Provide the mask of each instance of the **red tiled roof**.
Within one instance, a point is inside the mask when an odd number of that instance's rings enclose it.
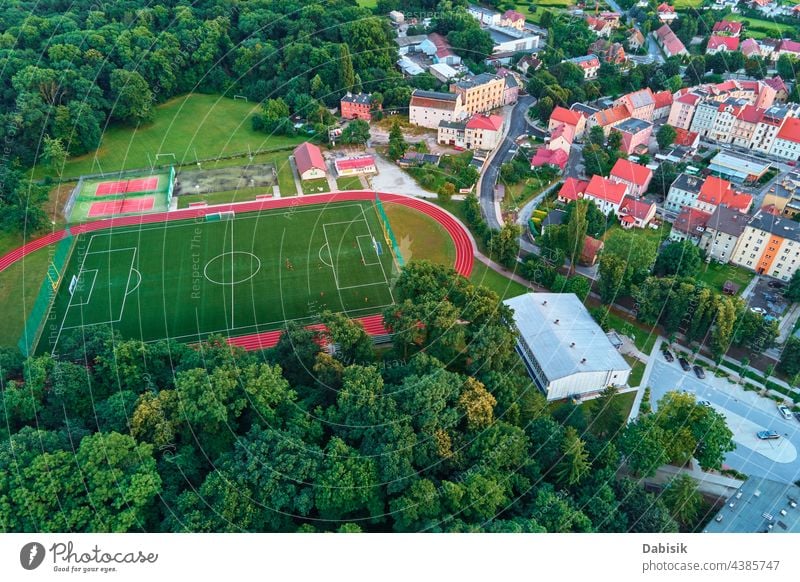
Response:
[[[320,148],[308,142],[306,142],[296,147],[293,153],[297,169],[300,174],[304,173],[308,170],[314,168],[320,169],[326,172],[326,166]]]
[[[579,199],[585,191],[589,183],[588,181],[582,180],[572,177],[568,177],[565,181],[558,193],[558,197],[563,198],[570,201]]]
[[[574,127],[567,124],[562,123],[557,126],[551,133],[551,142],[555,140],[560,137],[564,137],[565,140],[572,143],[574,138]]]
[[[620,221],[629,224],[634,224],[636,220],[633,216],[627,215],[621,217]]]
[[[648,168],[639,164],[633,163],[626,159],[620,158],[616,162],[610,173],[610,175],[643,187],[652,176],[652,171]]]
[[[673,100],[673,96],[670,91],[665,90],[653,94],[654,100],[654,109],[660,109],[666,107],[671,106]]]
[[[467,128],[474,129],[481,129],[494,131],[498,131],[502,128],[503,122],[503,117],[499,115],[493,115],[477,114],[470,118],[466,125]]]
[[[670,5],[666,3],[662,3],[657,7],[657,11],[660,13],[674,13],[675,9]]]
[[[752,196],[747,194],[731,191],[728,197],[722,202],[727,206],[742,212],[747,212],[751,207],[753,200]]]
[[[531,167],[537,167],[545,165],[553,165],[557,166],[563,170],[565,167],[568,160],[568,154],[561,149],[551,150],[543,147],[537,150],[531,161]]]
[[[770,78],[763,79],[763,82],[772,88],[776,91],[786,91],[787,87],[784,81],[781,76],[777,75]],[[797,5],[800,7],[800,4]]]
[[[626,186],[612,181],[602,176],[594,175],[591,179],[586,189],[585,196],[591,196],[597,199],[607,201],[617,205],[621,203],[625,195]]]
[[[668,25],[666,23],[656,31],[656,35],[660,40],[665,51],[669,53],[669,56],[673,56],[686,51],[685,47],[678,37],[674,33]]]
[[[335,163],[337,170],[357,169],[366,168],[375,165],[375,160],[373,156],[369,155],[346,158],[336,160]]]
[[[723,46],[729,51],[735,51],[739,45],[739,37],[712,35],[709,40],[707,46],[707,50],[715,50]]]
[[[693,93],[687,93],[682,95],[675,99],[675,101],[692,105],[696,104],[699,98],[699,96]]]
[[[597,121],[598,125],[603,126],[613,125],[622,121],[630,117],[630,113],[625,105],[618,105],[602,110],[595,114],[595,118]]]
[[[800,118],[787,118],[775,137],[782,139],[795,142],[800,143]]]
[[[708,176],[701,188],[698,197],[698,201],[717,205],[721,203],[725,197],[729,196],[729,193],[732,189],[730,182],[715,176]]]
[[[579,112],[570,110],[560,106],[556,106],[553,110],[549,119],[574,126],[577,126],[581,118],[581,114]]]
[[[639,200],[626,196],[623,201],[620,207],[620,214],[625,214],[627,218],[633,218],[641,220],[645,220],[650,214],[654,206],[654,204],[645,201]]]
[[[687,130],[681,128],[675,127],[676,135],[675,139],[673,143],[676,145],[686,146],[690,147],[694,144],[696,139],[698,136],[698,132],[691,132]]]
[[[738,115],[737,114],[737,119],[750,123],[754,124],[759,122],[763,118],[764,110],[749,104],[742,108]]]
[[[604,246],[604,242],[600,240],[587,235],[586,234],[584,241],[583,249],[581,253],[582,258],[593,259],[597,254]]]
[[[507,10],[503,15],[503,19],[512,20],[510,21],[515,22],[521,19],[523,20],[525,19],[524,15],[517,11],[513,10]]]
[[[760,48],[758,44],[753,38],[748,38],[741,42],[740,49],[745,57],[755,54],[757,55],[760,54]]]
[[[717,33],[719,32],[726,33],[730,35],[739,35],[742,30],[742,22],[731,21],[721,20],[723,21],[716,22],[713,27],[712,33]]]
[[[437,50],[436,53],[437,57],[444,57],[449,56],[454,54],[446,38],[438,33],[429,33],[428,38],[435,46]]]
[[[783,51],[795,53],[800,53],[800,42],[795,41],[788,39],[782,39],[776,50],[779,51]]]
[[[698,227],[705,227],[711,217],[711,214],[686,206],[680,212],[673,225],[673,229],[689,234],[695,234]]]

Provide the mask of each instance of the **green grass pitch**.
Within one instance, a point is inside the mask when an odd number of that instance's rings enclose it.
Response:
[[[86,233],[77,239],[37,347],[38,352],[57,350],[60,338],[85,325],[110,324],[125,337],[149,341],[168,338],[191,342],[216,332],[239,335],[281,328],[285,320],[313,321],[325,309],[355,317],[376,313],[392,303],[391,280],[396,268],[372,203],[349,202],[324,206],[296,207],[236,215],[233,219],[170,222]]]

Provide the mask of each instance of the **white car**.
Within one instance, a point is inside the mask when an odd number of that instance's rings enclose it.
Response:
[[[754,313],[761,315],[762,315],[766,314],[766,310],[764,308],[758,307],[753,307],[749,309]]]
[[[711,407],[711,405],[710,401],[704,400],[699,400],[697,403],[697,404],[702,406]]]
[[[786,419],[790,421],[793,417],[791,410],[786,406],[784,405],[778,405],[778,409],[779,413]]]

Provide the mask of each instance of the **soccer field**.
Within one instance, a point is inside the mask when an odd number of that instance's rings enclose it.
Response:
[[[372,202],[349,202],[320,206],[297,207],[243,214],[217,220],[204,219],[150,224],[88,233],[78,236],[36,351],[57,351],[59,341],[73,330],[96,324],[111,324],[125,337],[150,341],[169,337],[181,341],[195,341],[217,332],[232,336],[280,328],[285,320],[313,321],[325,309],[357,317],[379,312],[393,302],[390,283],[396,266]]]

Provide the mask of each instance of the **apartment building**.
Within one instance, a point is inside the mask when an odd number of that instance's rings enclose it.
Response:
[[[762,204],[762,208],[770,209],[784,216],[792,218],[800,213],[800,172],[795,170],[787,173],[780,177],[770,188],[765,194]]]
[[[731,262],[759,273],[785,281],[789,280],[800,265],[800,223],[765,211],[761,209],[749,222],[740,237]]]
[[[409,120],[412,124],[437,130],[441,121],[459,121],[467,115],[463,105],[461,95],[454,93],[449,93],[418,90],[413,91],[409,106]]]
[[[736,246],[751,217],[734,209],[719,205],[705,224],[705,229],[701,236],[699,247],[706,253],[706,257],[722,263],[728,263],[735,252]]]
[[[770,154],[787,160],[794,161],[800,159],[800,119],[792,117],[785,119],[781,127],[776,134],[773,144],[770,150]]]
[[[618,214],[626,192],[626,185],[615,182],[603,176],[593,175],[583,194],[583,199],[593,200],[600,211],[607,216],[613,211]]]
[[[666,197],[665,204],[665,209],[670,212],[678,213],[685,207],[694,207],[704,181],[698,177],[682,173],[674,180]]]
[[[487,112],[493,109],[500,107],[504,104],[505,88],[505,79],[492,74],[483,73],[468,79],[458,81],[450,86],[450,92],[460,96],[465,112],[470,115]]]

